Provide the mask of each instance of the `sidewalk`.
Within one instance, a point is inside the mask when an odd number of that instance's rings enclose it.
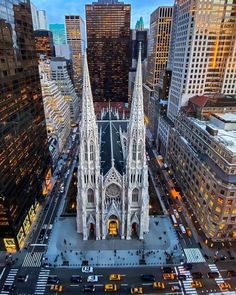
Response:
[[[123,240],[116,238],[101,240],[94,240],[82,241],[82,235],[76,232],[76,224],[75,217],[59,218],[55,224],[49,239],[47,252],[44,257],[44,261],[56,267],[68,266],[73,267],[78,267],[82,265],[83,260],[88,261],[89,265],[93,266],[106,267],[117,266],[121,267],[134,266],[140,266],[140,261],[146,265],[153,266],[163,265],[168,263],[167,257],[171,257],[171,263],[180,263],[183,258],[183,253],[176,234],[167,216],[150,217],[150,231],[145,236],[143,241],[135,239],[129,240]]]

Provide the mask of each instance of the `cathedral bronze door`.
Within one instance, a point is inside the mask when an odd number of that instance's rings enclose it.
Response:
[[[108,229],[109,235],[113,236],[117,236],[119,231],[119,223],[118,219],[114,216],[113,216],[109,219],[108,224]]]

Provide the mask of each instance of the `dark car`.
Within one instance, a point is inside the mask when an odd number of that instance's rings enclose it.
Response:
[[[84,285],[82,289],[83,292],[95,292],[95,286],[93,285]]]
[[[14,285],[4,285],[2,290],[5,291],[15,291],[16,290],[16,286]]]
[[[202,273],[200,272],[194,272],[191,274],[193,279],[202,279],[203,277]]]
[[[186,278],[186,275],[182,274],[179,274],[178,277],[179,280],[186,280],[187,276]]]
[[[47,204],[44,209],[46,212],[49,208],[49,204]]]
[[[17,277],[17,281],[20,282],[26,282],[28,278],[28,275],[20,275]]]
[[[55,275],[50,275],[48,278],[47,283],[50,284],[58,284],[60,282],[59,278]]]
[[[174,271],[175,270],[171,267],[161,267],[162,272],[165,273],[173,273]]]
[[[219,273],[217,272],[208,272],[207,275],[208,278],[218,278],[219,277]]]
[[[227,276],[230,277],[235,277],[236,275],[236,270],[228,270],[227,272]]]
[[[45,235],[46,231],[46,229],[41,229],[39,237],[39,241],[42,241]]]
[[[193,266],[191,263],[185,263],[184,265],[184,269],[187,270],[191,270]]]
[[[78,275],[72,275],[71,277],[71,281],[70,279],[71,283],[81,283],[82,281],[82,276]]]
[[[154,282],[155,280],[155,276],[151,274],[144,274],[139,277],[144,281],[149,281]]]

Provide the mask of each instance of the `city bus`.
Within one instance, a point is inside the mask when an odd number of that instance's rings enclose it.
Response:
[[[171,217],[173,225],[176,227],[178,224],[175,216],[172,214]]]

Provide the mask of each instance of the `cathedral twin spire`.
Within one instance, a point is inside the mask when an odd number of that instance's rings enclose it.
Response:
[[[87,137],[91,131],[96,131],[96,133],[97,133],[97,128],[95,112],[94,113],[93,98],[91,88],[89,72],[86,52],[84,58],[83,76],[83,80],[82,101],[82,110],[81,127],[81,131],[86,132]],[[99,135],[95,133],[96,138]]]
[[[134,131],[136,131],[139,129],[145,129],[144,121],[143,100],[142,71],[141,50],[141,42],[140,45],[139,54],[136,73],[134,88],[133,92],[131,109],[129,125],[129,135],[132,135]]]

